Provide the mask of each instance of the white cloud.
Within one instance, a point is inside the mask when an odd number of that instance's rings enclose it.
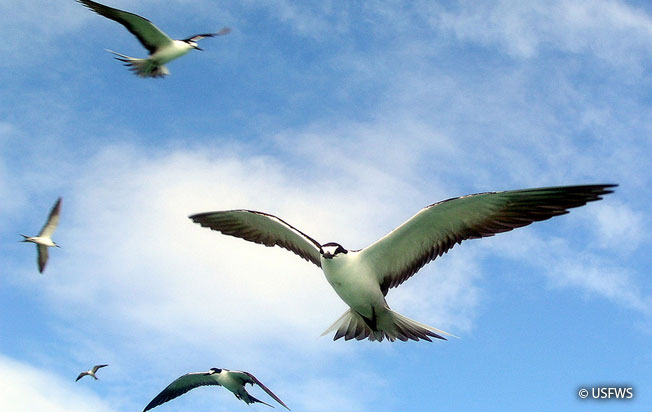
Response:
[[[652,296],[645,295],[632,273],[628,270],[615,264],[608,260],[592,255],[585,256],[563,257],[551,268],[550,275],[554,285],[565,287],[571,286],[584,291],[590,296],[598,296],[608,299],[621,305],[648,315],[652,314]]]
[[[30,365],[0,355],[0,397],[4,409],[13,412],[32,412],[37,411],[60,412],[108,412],[117,411],[109,403],[79,385],[75,385],[74,379],[63,379],[54,373],[47,370],[38,369]]]
[[[113,327],[154,332],[194,343],[207,339],[234,340],[253,331],[262,340],[275,338],[299,347],[304,340],[312,341],[344,311],[345,306],[330,289],[318,268],[279,248],[268,248],[218,234],[194,224],[186,217],[191,213],[244,207],[275,213],[323,242],[336,235],[342,239],[354,239],[371,223],[359,217],[362,212],[338,213],[351,205],[347,191],[328,190],[328,201],[319,188],[297,183],[304,179],[291,176],[280,162],[263,157],[236,158],[213,153],[181,152],[171,155],[144,157],[126,149],[114,148],[88,163],[67,203],[68,231],[60,230],[58,241],[64,248],[49,267],[50,274],[60,280],[50,286],[56,305],[72,319],[90,316],[109,317],[118,323]],[[78,313],[78,305],[89,307],[88,312]],[[370,205],[377,202],[372,198],[366,198]],[[370,189],[369,196],[379,196]]]
[[[598,230],[598,236],[596,240],[600,247],[630,253],[640,247],[642,242],[650,239],[649,234],[648,225],[643,214],[635,211],[630,207],[621,201],[616,200],[603,205],[599,208],[592,208],[590,213]]]
[[[616,65],[636,63],[640,64],[652,50],[652,19],[644,11],[618,1],[608,0],[590,1],[582,0],[545,2],[545,3],[504,0],[497,3],[481,5],[475,2],[463,2],[459,8],[453,11],[444,12],[439,16],[432,16],[432,23],[455,33],[459,38],[489,45],[494,44],[504,48],[506,52],[516,57],[530,58],[535,56],[544,48],[554,48],[565,52],[594,54],[598,57]]]

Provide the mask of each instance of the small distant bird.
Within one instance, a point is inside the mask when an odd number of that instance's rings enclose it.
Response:
[[[160,393],[145,407],[144,412],[184,394],[192,389],[200,386],[211,385],[223,386],[230,391],[239,399],[245,402],[246,404],[259,403],[272,407],[273,406],[254,397],[247,392],[245,388],[245,384],[258,385],[272,398],[287,409],[290,410],[285,403],[253,375],[247,372],[241,371],[233,371],[226,369],[212,368],[206,372],[195,372],[186,374],[176,379]]]
[[[22,242],[31,242],[37,245],[38,258],[37,260],[40,274],[41,272],[42,274],[48,259],[48,247],[61,247],[52,241],[51,237],[56,229],[59,222],[59,217],[62,200],[60,196],[51,210],[48,219],[38,235],[34,237],[27,236],[22,234],[23,238]]]
[[[156,78],[168,75],[169,71],[164,64],[184,55],[193,49],[202,50],[196,43],[203,38],[224,35],[230,32],[230,28],[224,28],[216,33],[198,34],[183,40],[173,40],[150,21],[142,17],[132,13],[109,7],[90,0],[76,0],[99,14],[115,21],[126,27],[128,31],[132,33],[150,53],[148,58],[142,59],[130,57],[113,51],[107,50],[117,56],[116,59],[125,63],[134,73],[143,78],[148,77]]]
[[[612,192],[609,188],[616,186],[611,184],[554,187],[482,193],[449,199],[427,206],[390,233],[363,250],[347,250],[338,243],[321,244],[276,216],[251,210],[234,210],[203,213],[189,216],[194,222],[225,234],[268,246],[281,246],[321,268],[327,280],[339,296],[350,307],[323,335],[335,329],[334,341],[340,338],[377,341],[398,339],[403,341],[435,338],[443,339],[448,333],[412,320],[390,309],[385,299],[390,288],[397,287],[417,272],[425,265],[464,240],[490,236],[567,213],[567,209],[582,206],[591,201],[600,200],[601,196]]]
[[[96,373],[98,369],[108,366],[107,364],[103,364],[101,365],[97,365],[93,366],[93,368],[87,371],[83,372],[80,373],[76,379],[76,381],[78,381],[83,377],[89,375],[87,376],[91,376],[96,380],[98,380],[97,376],[96,378]]]

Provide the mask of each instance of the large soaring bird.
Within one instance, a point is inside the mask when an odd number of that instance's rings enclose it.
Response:
[[[336,329],[334,338],[382,340],[386,338],[392,341],[398,339],[403,341],[436,338],[443,339],[448,333],[412,320],[390,309],[385,299],[390,288],[397,287],[427,264],[464,240],[490,236],[567,213],[568,209],[581,206],[611,192],[612,184],[553,187],[473,194],[439,202],[426,207],[387,235],[362,250],[348,250],[337,243],[320,243],[276,216],[251,210],[234,210],[202,213],[189,216],[194,222],[225,234],[268,246],[279,246],[291,251],[321,268],[327,280],[342,300],[350,307],[324,334]]]

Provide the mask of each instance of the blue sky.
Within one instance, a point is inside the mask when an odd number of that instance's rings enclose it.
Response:
[[[144,15],[176,39],[231,26],[231,35],[202,41],[203,52],[193,52],[169,65],[171,75],[163,80],[141,79],[128,72],[104,48],[139,57],[146,52],[124,28],[93,13],[73,1],[2,1],[0,7],[0,230],[0,400],[9,411],[139,411],[168,383],[184,373],[218,367],[251,371],[296,411],[503,411],[507,410],[648,411],[652,400],[652,282],[650,278],[652,134],[651,106],[652,8],[644,1],[456,2],[415,1],[319,2],[259,1],[111,1],[109,5]],[[318,269],[284,250],[255,245],[201,228],[186,217],[193,213],[244,207],[276,214],[323,243],[335,240],[350,249],[364,248],[427,205],[443,199],[476,192],[583,183],[619,183],[616,193],[564,216],[492,238],[460,244],[387,296],[392,309],[461,337],[445,342],[336,342],[318,335],[346,310]],[[249,408],[224,390],[201,388],[157,408],[162,411],[245,411]],[[37,272],[34,246],[20,243],[20,233],[36,234],[57,197],[63,196],[61,223],[53,239],[63,247],[52,251],[44,275]],[[634,387],[633,400],[579,400],[578,388],[610,385]],[[92,379],[73,382],[78,373],[97,363],[111,364]]]

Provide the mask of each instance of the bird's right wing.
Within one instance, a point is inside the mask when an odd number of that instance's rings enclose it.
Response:
[[[360,255],[375,272],[384,294],[391,288],[399,285],[418,271],[423,266],[464,240],[491,236],[553,217],[568,213],[568,209],[584,205],[588,202],[599,200],[603,195],[612,193],[613,183],[593,185],[568,186],[539,188],[475,194],[447,200],[433,204],[423,209],[387,235],[361,251]]]
[[[157,27],[150,21],[142,17],[135,14],[106,6],[90,0],[76,0],[80,3],[99,14],[105,17],[115,21],[126,27],[141,43],[152,55],[158,48],[167,44],[172,43],[173,40]]]
[[[213,385],[221,386],[219,384],[210,373],[204,372],[195,372],[186,374],[176,379],[161,392],[145,407],[144,412],[184,394],[192,389],[200,386]]]
[[[47,220],[43,227],[38,235],[40,237],[51,237],[58,225],[62,199],[60,196],[57,201],[51,210]]]
[[[47,247],[43,245],[37,244],[37,260],[40,274],[41,273],[43,272],[47,262],[48,258],[48,249]]]
[[[280,246],[321,267],[320,258],[321,245],[316,241],[276,216],[261,212],[246,210],[231,210],[227,211],[210,212],[192,215],[188,218],[201,225],[220,232],[226,235],[230,235],[267,246]]]
[[[229,371],[229,373],[235,375],[241,379],[243,383],[248,383],[253,385],[255,384],[262,388],[267,394],[287,409],[290,410],[290,408],[276,395],[267,387],[251,373],[243,371]]]
[[[89,374],[87,372],[83,372],[81,373],[80,373],[76,379],[76,381],[78,381],[83,377]]]

